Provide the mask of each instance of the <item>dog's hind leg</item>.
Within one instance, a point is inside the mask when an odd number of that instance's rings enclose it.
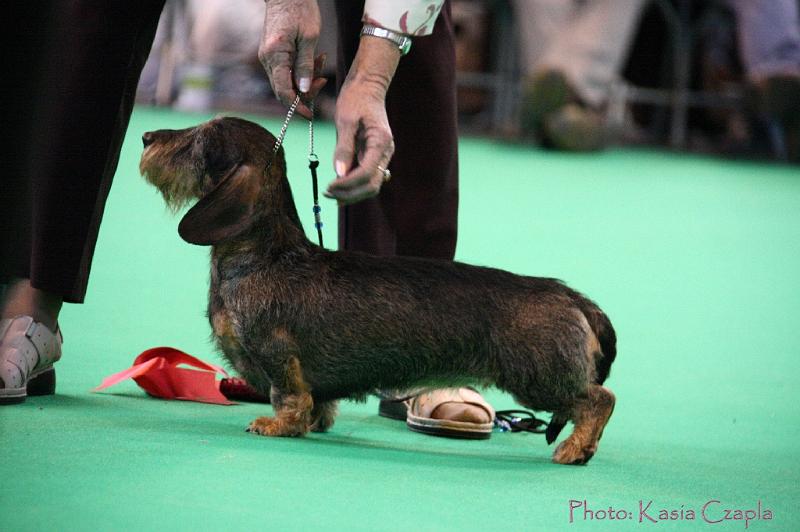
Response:
[[[311,425],[314,404],[306,382],[303,378],[302,371],[299,360],[292,355],[287,362],[284,374],[282,378],[274,380],[271,400],[275,413],[275,417],[259,417],[249,425],[248,432],[254,432],[266,436],[301,436],[307,433]]]
[[[589,386],[588,392],[585,397],[578,400],[570,416],[575,425],[573,433],[557,447],[553,455],[553,461],[560,464],[572,464],[577,465],[587,463],[595,453],[604,429],[613,411],[615,403],[615,396],[611,391],[602,386],[594,384]]]
[[[311,420],[310,430],[314,432],[325,432],[333,426],[338,410],[338,401],[325,401],[315,403],[311,413]]]

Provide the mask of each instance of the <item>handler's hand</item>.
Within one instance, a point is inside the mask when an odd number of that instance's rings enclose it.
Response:
[[[385,96],[399,60],[400,53],[396,46],[384,39],[366,36],[361,39],[360,46],[337,101],[335,119],[337,134],[337,143],[334,156],[334,168],[338,178],[327,186],[326,197],[337,199],[340,205],[355,203],[378,194],[385,179],[383,173],[378,167],[386,168],[394,152],[394,143],[385,108]]]
[[[316,77],[321,66],[320,58],[315,63],[315,51],[321,27],[320,11],[316,0],[267,0],[263,35],[258,54],[259,58],[269,77],[273,92],[280,101],[288,108],[297,96],[297,90],[305,95],[303,100],[308,101],[314,97],[326,82],[324,78]],[[298,113],[309,120],[312,112],[302,101],[297,108]]]

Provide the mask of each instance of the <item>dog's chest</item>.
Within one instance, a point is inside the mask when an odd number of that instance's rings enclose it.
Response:
[[[216,342],[221,350],[235,363],[235,359],[241,351],[241,343],[233,315],[225,302],[224,292],[228,283],[226,279],[229,275],[221,265],[219,260],[212,260],[212,266],[210,274],[210,279],[208,313],[209,320]]]
[[[241,343],[229,314],[225,309],[218,309],[210,312],[209,316],[215,341],[222,352],[235,364],[237,356],[241,353]]]
[[[296,306],[297,291],[292,283],[287,283],[287,279],[292,277],[285,272],[266,267],[253,257],[246,256],[242,257],[236,256],[212,261],[209,297],[208,316],[215,337],[222,347],[231,347],[240,348],[245,328],[251,328],[255,320],[265,330],[287,316],[294,313],[290,311]]]

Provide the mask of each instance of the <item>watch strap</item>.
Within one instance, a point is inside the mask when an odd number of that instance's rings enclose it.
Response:
[[[412,40],[409,36],[376,26],[368,24],[366,24],[362,27],[361,36],[367,35],[380,38],[387,39],[395,44],[402,55],[406,55],[411,48]]]

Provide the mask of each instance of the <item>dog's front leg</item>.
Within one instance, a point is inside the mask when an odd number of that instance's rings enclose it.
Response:
[[[274,377],[271,393],[271,401],[276,417],[259,417],[250,424],[247,430],[265,436],[302,436],[308,432],[312,422],[312,411],[314,404],[306,383],[303,378],[302,371],[298,357],[290,356],[287,361],[283,375]]]

